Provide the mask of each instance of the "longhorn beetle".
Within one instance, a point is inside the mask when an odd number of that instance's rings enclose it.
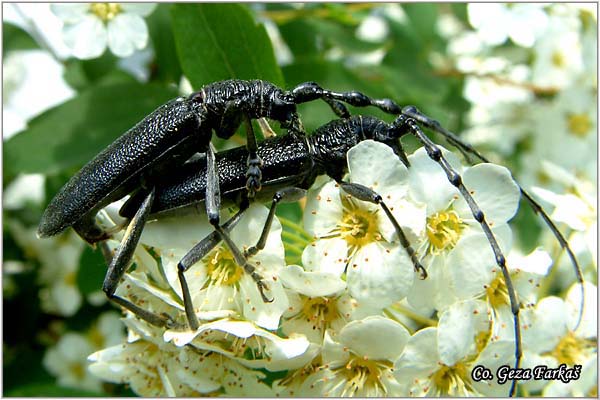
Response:
[[[151,203],[156,183],[164,175],[170,176],[168,172],[180,166],[195,153],[205,153],[207,162],[206,209],[209,221],[216,229],[220,230],[219,212],[220,208],[219,177],[215,160],[215,152],[210,141],[213,129],[217,136],[225,139],[231,137],[243,122],[247,130],[246,189],[250,198],[261,188],[261,173],[260,166],[263,162],[257,154],[257,146],[250,119],[266,117],[278,121],[294,135],[301,136],[305,135],[296,110],[298,104],[322,98],[337,115],[348,113],[338,99],[349,104],[361,105],[365,96],[357,92],[333,92],[322,88],[314,82],[301,83],[289,91],[285,91],[264,80],[245,81],[233,79],[207,85],[186,98],[180,97],[172,100],[161,106],[125,133],[88,163],[62,187],[44,211],[37,231],[38,237],[48,237],[57,234],[72,226],[78,234],[91,245],[109,239],[113,232],[105,231],[96,224],[96,214],[107,205],[134,192],[145,197],[145,202]],[[387,98],[368,102],[387,112],[394,112],[394,103]],[[125,300],[114,298],[122,305],[131,309],[136,307]],[[130,258],[129,254],[120,254],[110,264],[119,264],[119,258]],[[268,300],[263,293],[263,300]]]
[[[346,152],[360,141],[370,139],[384,143],[391,147],[403,162],[409,166],[399,139],[408,133],[414,135],[425,148],[430,158],[439,164],[446,174],[450,183],[457,188],[469,206],[475,219],[479,222],[489,242],[508,289],[514,319],[516,368],[520,364],[521,352],[519,313],[519,303],[505,263],[505,258],[481,210],[462,181],[461,177],[448,163],[437,146],[426,137],[412,117],[402,115],[390,124],[373,117],[354,116],[346,119],[335,120],[319,128],[312,136],[304,137],[289,135],[268,139],[258,146],[258,155],[265,160],[263,188],[255,200],[272,202],[269,214],[257,244],[243,252],[236,246],[226,233],[235,225],[248,206],[248,200],[244,185],[244,161],[247,155],[246,149],[240,148],[218,153],[216,157],[221,185],[220,189],[225,203],[236,204],[241,208],[237,214],[190,250],[178,264],[178,276],[182,290],[185,310],[190,328],[196,330],[199,326],[184,273],[215,247],[221,239],[225,241],[236,261],[255,280],[261,291],[265,286],[260,275],[248,259],[264,247],[278,202],[295,201],[312,185],[318,175],[326,174],[335,180],[345,192],[358,199],[379,205],[394,227],[401,244],[410,257],[416,271],[425,279],[426,273],[402,229],[379,194],[360,184],[345,182],[343,178],[346,168]],[[103,288],[111,297],[127,267],[146,220],[164,215],[181,213],[205,200],[206,186],[211,184],[206,175],[206,159],[200,159],[183,165],[177,176],[160,182],[154,190],[151,201],[145,201],[144,196],[132,196],[121,209],[121,213],[132,221],[114,258],[120,260],[118,264],[111,263]],[[141,318],[155,325],[166,326],[173,323],[167,317],[154,314],[136,307],[134,312]],[[515,380],[509,394],[515,394]]]
[[[167,171],[180,165],[196,152],[206,153],[208,164],[207,174],[210,180],[218,180],[214,157],[214,149],[211,145],[212,131],[220,138],[229,139],[243,122],[246,126],[248,154],[246,176],[246,186],[251,198],[261,186],[261,160],[256,153],[257,149],[256,140],[250,120],[265,117],[278,121],[294,135],[304,135],[295,105],[320,98],[327,102],[336,114],[343,113],[343,108],[335,99],[339,98],[351,104],[355,103],[356,92],[339,93],[326,90],[313,82],[302,83],[289,91],[285,91],[264,80],[247,81],[234,79],[208,84],[186,98],[181,97],[174,99],[159,107],[97,155],[64,185],[47,207],[38,226],[38,237],[46,237],[55,235],[72,226],[82,238],[91,244],[107,239],[111,235],[95,224],[95,216],[100,209],[141,187],[151,189],[155,180]],[[218,225],[219,191],[207,194],[207,211],[213,225]],[[393,112],[391,99],[373,101],[376,106],[387,112]],[[219,184],[207,185],[207,190],[218,189]]]

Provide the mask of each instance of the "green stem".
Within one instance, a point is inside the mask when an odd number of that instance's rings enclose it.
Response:
[[[292,243],[301,247],[303,247],[307,246],[310,242],[306,241],[306,240],[295,235],[289,232],[283,231],[282,233],[282,237],[283,239],[287,239],[288,242],[292,242]]]
[[[302,247],[298,246],[295,245],[288,242],[284,242],[284,247],[285,249],[301,255],[302,254],[304,250]]]
[[[288,219],[283,217],[279,217],[279,220],[282,225],[282,226],[290,228],[304,236],[309,240],[310,240],[314,239],[306,232],[302,226]]]
[[[395,304],[390,307],[396,311],[401,313],[424,326],[429,326],[434,327],[438,325],[438,321],[428,318],[418,314],[411,310],[399,304]],[[393,313],[387,310],[383,310],[390,319],[396,319]]]

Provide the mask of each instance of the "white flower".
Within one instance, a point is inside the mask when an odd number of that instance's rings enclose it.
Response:
[[[93,353],[89,358],[92,363],[89,371],[105,380],[117,383],[127,383],[133,391],[142,396],[150,397],[167,396],[188,397],[201,395],[223,393],[233,397],[255,396],[264,397],[273,395],[268,386],[260,382],[265,375],[258,371],[253,371],[218,353],[207,351],[198,351],[187,346],[180,348],[161,339],[161,330],[141,322],[132,317],[125,320],[130,331],[130,341]]]
[[[78,333],[70,332],[62,336],[56,345],[48,349],[43,358],[43,365],[52,375],[56,376],[59,385],[68,387],[84,389],[92,391],[100,392],[101,388],[101,381],[87,371],[88,365],[87,356],[95,350],[94,346],[85,336]]]
[[[571,173],[585,178],[592,181],[596,181],[597,139],[597,110],[596,90],[585,86],[577,85],[560,92],[556,98],[549,102],[539,103],[532,109],[532,117],[536,127],[531,150],[524,156],[523,165],[534,166],[526,171],[529,181],[549,187],[548,179],[553,177],[546,175],[541,162],[546,160],[556,163]]]
[[[422,396],[443,397],[456,396],[460,397],[481,396],[499,397],[508,395],[510,382],[503,386],[493,380],[476,382],[472,378],[472,371],[475,366],[481,365],[493,371],[503,364],[514,365],[514,343],[509,341],[490,341],[491,323],[485,303],[478,301],[466,301],[453,304],[442,314],[437,328],[426,328],[419,331],[410,338],[402,355],[395,364],[394,369],[397,380],[409,384],[407,396]]]
[[[83,59],[96,58],[104,52],[107,46],[116,55],[120,57],[130,56],[136,50],[144,49],[148,40],[148,30],[143,18],[149,15],[155,8],[156,4],[132,3],[72,3],[70,4],[52,4],[52,10],[63,22],[63,38],[65,42],[72,50],[73,56]]]
[[[62,103],[73,97],[75,93],[63,78],[65,67],[47,52],[39,49],[14,51],[8,52],[3,61],[4,74],[3,85],[4,96],[3,101],[3,119],[2,124],[3,130],[2,135],[5,140],[14,134],[26,128],[29,120],[45,111]],[[38,90],[42,85],[46,89],[42,91]]]
[[[355,199],[341,190],[333,181],[319,188],[310,190],[303,219],[307,231],[315,237],[316,241],[307,247],[303,254],[303,265],[309,271],[328,272],[339,275],[346,272],[348,289],[351,296],[360,301],[369,302],[382,308],[404,297],[415,275],[414,268],[406,252],[397,239],[395,230],[380,206]],[[424,223],[424,205],[410,201],[407,197],[407,171],[389,146],[369,140],[360,143],[348,152],[349,181],[367,186],[380,194],[410,240],[422,231]]]
[[[263,279],[269,290],[265,290],[265,295],[274,300],[270,304],[263,301],[256,283],[246,271],[236,263],[228,247],[223,242],[185,273],[186,278],[197,313],[216,311],[229,310],[267,329],[277,329],[281,316],[288,306],[288,301],[281,283],[277,278],[279,269],[285,265],[283,243],[281,239],[281,225],[276,218],[272,225],[265,247],[249,260]],[[181,288],[178,276],[177,264],[188,251],[199,241],[214,230],[203,214],[184,220],[177,218],[164,219],[147,225],[141,238],[141,243],[152,246],[161,257],[163,270],[172,290],[182,299]],[[245,213],[230,234],[231,238],[241,251],[255,245],[260,237],[268,212],[266,207],[255,202]],[[227,220],[223,214],[222,220]]]
[[[568,193],[561,194],[539,187],[532,188],[532,192],[555,207],[550,216],[554,221],[564,223],[575,232],[568,236],[568,241],[579,259],[591,255],[594,272],[597,267],[597,199],[595,194],[596,186],[592,181],[581,179],[555,164],[550,162],[544,162],[542,168],[546,175],[563,186]],[[576,251],[580,249],[584,251]],[[582,253],[589,253],[588,255]]]
[[[559,380],[554,380],[548,383],[541,394],[545,397],[563,398],[570,397],[597,397],[598,381],[598,366],[597,353],[594,353],[592,357],[582,365],[580,377],[567,383],[565,383]]]
[[[55,346],[48,349],[43,359],[43,365],[52,375],[56,376],[59,385],[99,392],[101,391],[101,381],[89,373],[87,357],[93,352],[105,346],[113,345],[125,339],[124,330],[119,315],[115,312],[107,312],[102,314],[93,326],[84,334],[69,332],[62,336]]]
[[[555,368],[564,363],[568,366],[581,365],[585,364],[597,354],[597,286],[585,282],[585,300],[583,304],[583,313],[580,325],[574,330],[579,315],[581,304],[580,288],[578,284],[572,286],[567,295],[566,301],[554,296],[543,298],[538,304],[536,308],[529,313],[527,329],[523,330],[523,342],[524,346],[523,367],[533,367],[537,365],[545,365],[551,368]],[[540,382],[531,381],[524,385],[531,391],[541,390],[544,385]]]
[[[84,244],[73,230],[69,231],[53,237],[41,240],[36,237],[36,228],[26,228],[19,222],[15,220],[8,220],[7,224],[17,242],[24,249],[26,256],[37,258],[41,264],[38,278],[38,282],[43,286],[39,293],[41,307],[46,312],[63,316],[72,316],[80,309],[83,299],[77,284],[77,276],[79,268],[79,261],[84,248]]]
[[[534,47],[535,55],[532,67],[532,83],[542,87],[548,87],[563,88],[572,83],[579,74],[583,72],[582,44],[579,32],[580,28],[580,20],[574,16],[550,16],[548,23],[548,27],[536,42]]]
[[[103,379],[114,382],[128,383],[136,393],[146,396],[188,396],[218,392],[232,396],[273,396],[271,389],[260,381],[265,377],[257,368],[272,371],[293,370],[304,366],[317,356],[320,346],[309,342],[305,336],[292,332],[285,337],[276,333],[282,313],[287,307],[287,297],[277,277],[277,271],[283,264],[283,248],[281,242],[281,225],[275,220],[265,249],[252,258],[271,290],[267,294],[275,299],[274,304],[264,304],[253,281],[232,259],[222,265],[220,260],[212,269],[225,268],[221,273],[206,273],[211,269],[201,262],[188,271],[187,278],[201,324],[195,332],[181,327],[187,324],[176,271],[176,263],[185,252],[213,229],[201,213],[197,218],[181,219],[166,219],[148,224],[140,241],[147,246],[151,245],[155,254],[161,256],[163,263],[158,263],[141,245],[135,252],[136,268],[126,274],[117,289],[117,295],[130,301],[157,315],[166,315],[179,326],[173,329],[158,328],[149,324],[127,311],[128,343],[106,349],[91,356],[93,372]],[[260,204],[253,204],[231,232],[232,239],[243,250],[258,239],[268,210]],[[215,256],[208,254],[207,261],[213,260]],[[226,252],[218,247],[217,252]]]
[[[413,197],[427,205],[427,229],[420,242],[420,246],[416,249],[429,275],[426,280],[416,280],[407,298],[410,304],[420,309],[443,309],[457,300],[471,298],[482,293],[499,271],[492,249],[478,222],[474,218],[470,209],[456,188],[450,184],[440,166],[429,158],[422,147],[409,157],[411,168],[409,172],[410,190]],[[455,154],[444,151],[444,155],[455,170],[461,174],[465,186],[479,206],[505,255],[510,245],[511,232],[507,222],[517,211],[520,192],[507,169],[493,164],[480,164],[463,170]]]
[[[96,322],[87,332],[88,337],[96,349],[100,349],[118,344],[118,343],[122,342],[125,337],[123,324],[121,321],[121,316],[116,312],[103,312]]]
[[[396,322],[379,316],[373,316],[364,319],[351,322],[343,328],[335,338],[326,333],[322,352],[322,367],[308,377],[302,386],[302,392],[296,394],[297,396],[318,397],[344,397],[348,396],[363,397],[400,397],[406,395],[401,384],[394,377],[393,363],[401,354],[409,338],[409,334],[403,326]]]
[[[202,324],[199,329],[193,332],[187,331],[167,330],[164,335],[164,341],[171,341],[179,347],[189,344],[200,350],[219,352],[247,367],[257,369],[263,368],[272,371],[277,371],[297,368],[303,366],[315,357],[319,346],[311,345],[304,335],[292,333],[286,339],[246,321],[231,320],[226,318],[211,322]]]
[[[541,4],[510,4],[510,5],[498,3],[471,3],[467,5],[469,21],[481,38],[486,44],[494,46],[503,44],[509,37],[515,44],[525,47],[531,47],[545,29],[548,23],[548,18],[543,9],[545,5]]]
[[[290,305],[283,317],[281,325],[282,332],[286,334],[299,333],[304,334],[312,342],[320,345],[323,341],[325,332],[328,331],[331,336],[335,336],[350,320],[363,318],[371,314],[376,314],[380,308],[370,309],[361,305],[356,299],[351,298],[346,289],[346,283],[338,276],[330,273],[305,271],[300,266],[290,265],[283,269],[280,274],[280,278],[287,289]]]

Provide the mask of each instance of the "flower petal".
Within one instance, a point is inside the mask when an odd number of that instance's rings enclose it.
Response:
[[[461,301],[450,306],[440,317],[438,327],[438,349],[441,361],[445,364],[449,366],[455,365],[460,360],[468,356],[476,351],[475,341],[476,335],[480,332],[485,330],[489,325],[487,314],[487,308],[485,303],[481,301]]]
[[[329,236],[337,227],[343,216],[343,207],[340,198],[340,191],[335,182],[330,181],[322,186],[318,191],[309,190],[307,197],[307,201],[304,212],[304,226],[308,233],[318,238]]]
[[[410,193],[412,198],[427,205],[427,214],[429,215],[447,208],[453,197],[459,194],[457,190],[448,180],[446,175],[438,163],[434,162],[427,154],[424,148],[419,148],[413,154],[408,157],[411,167],[409,171],[409,175]],[[445,158],[456,171],[460,173],[462,170],[462,166],[457,156],[453,153],[439,146]]]
[[[74,24],[66,24],[63,28],[63,38],[67,46],[70,47],[74,56],[81,59],[89,59],[98,57],[105,51],[107,44],[108,37],[106,29],[100,19],[94,16],[87,15],[78,22]]]
[[[372,316],[364,319],[348,323],[339,333],[339,342],[352,350],[355,354],[377,360],[389,360],[393,362],[399,357],[408,341],[410,336],[407,330],[400,324],[390,319],[379,316]]]
[[[280,271],[279,276],[285,286],[299,293],[309,297],[332,296],[344,290],[346,286],[345,282],[335,274],[327,273],[305,271],[300,267],[296,265],[289,265]]]
[[[488,223],[492,227],[508,221],[514,216],[519,206],[520,194],[520,190],[517,184],[515,183],[509,170],[504,167],[492,164],[485,163],[476,165],[466,170],[463,175],[463,181],[466,188],[472,195],[475,201],[483,212]],[[472,215],[471,211],[465,201],[461,199],[455,203],[455,209],[461,215]]]
[[[90,9],[90,3],[54,3],[50,5],[51,11],[66,24],[74,24],[78,22],[84,18]]]
[[[371,140],[366,140],[361,142],[349,150],[347,154],[349,174],[351,182],[355,182],[368,187],[380,194],[388,190],[393,187],[397,190],[402,190],[404,195],[407,190],[407,181],[408,171],[390,147],[382,143]]]
[[[334,238],[317,240],[305,247],[302,256],[302,263],[307,271],[326,273],[330,273],[336,276],[341,276],[345,271],[348,260],[348,243],[343,239],[336,237]]]
[[[126,57],[131,55],[136,50],[142,49],[147,45],[148,39],[148,29],[142,17],[132,14],[120,14],[108,22],[108,45],[111,51],[116,55],[120,57]]]
[[[376,306],[383,308],[405,297],[412,284],[415,275],[413,266],[405,250],[395,245],[379,242],[374,242],[360,248],[353,257],[347,269],[347,281],[350,294],[358,300]]]

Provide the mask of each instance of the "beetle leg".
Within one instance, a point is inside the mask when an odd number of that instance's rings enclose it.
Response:
[[[379,205],[383,210],[394,227],[400,241],[403,247],[409,256],[412,262],[416,272],[418,272],[421,279],[425,279],[427,277],[427,273],[425,269],[419,261],[414,250],[410,244],[399,224],[383,200],[381,195],[366,186],[355,183],[351,183],[342,181],[338,181],[338,183],[344,191],[357,199]]]
[[[166,316],[158,315],[143,309],[127,300],[116,295],[115,292],[120,281],[129,266],[134,252],[144,227],[151,208],[154,197],[154,188],[145,198],[138,210],[130,222],[124,234],[122,241],[110,263],[103,285],[103,290],[109,299],[132,312],[141,319],[153,325],[160,327],[175,327],[176,325],[171,319]]]
[[[243,121],[246,128],[246,146],[249,154],[247,161],[248,168],[246,173],[247,181],[246,186],[249,198],[253,198],[255,194],[261,187],[262,174],[260,169],[263,164],[262,159],[258,156],[256,138],[250,119],[245,110],[243,109],[241,100],[233,100],[226,103],[225,108],[217,132],[218,137],[228,138],[233,135]]]
[[[220,213],[221,198],[220,193],[219,178],[216,163],[214,146],[210,143],[206,152],[207,164],[207,180],[205,200],[205,206],[209,222],[213,225],[218,225],[220,220]]]
[[[189,251],[184,256],[179,262],[177,266],[178,270],[178,276],[182,290],[185,310],[189,325],[192,330],[198,329],[199,323],[194,311],[190,291],[184,273],[205,256],[221,242],[221,235],[215,230],[198,243]],[[223,229],[227,231],[231,230],[239,221],[241,217],[248,207],[247,202],[245,206],[241,208],[238,212],[223,225]]]
[[[294,187],[289,187],[278,191],[274,194],[269,212],[260,237],[256,245],[249,248],[243,252],[244,257],[249,258],[255,255],[265,247],[266,242],[274,217],[277,205],[281,202],[292,202],[297,201],[306,196],[306,190]]]
[[[248,197],[252,199],[255,195],[255,193],[261,189],[262,174],[260,169],[263,165],[263,160],[257,155],[257,148],[256,137],[249,117],[245,114],[244,122],[247,134],[247,142],[246,146],[248,151],[247,165],[248,169],[246,173],[247,180],[246,184],[246,188],[248,192]]]
[[[225,230],[216,224],[215,229],[229,248],[237,264],[243,268],[252,278],[256,282],[262,299],[265,303],[269,303],[273,301],[273,299],[269,299],[265,294],[265,290],[268,290],[268,286],[264,282],[262,276],[256,271],[256,267],[248,262],[246,258],[233,241]]]
[[[97,212],[94,210],[87,214],[83,217],[73,224],[73,228],[77,233],[80,237],[90,244],[95,245],[96,243],[104,241],[111,238],[112,234],[98,226],[96,222],[96,216]]]
[[[402,109],[402,115],[413,119],[434,132],[442,136],[451,144],[459,150],[469,161],[469,154],[484,162],[489,163],[490,161],[469,144],[453,133],[443,127],[437,120],[433,119],[422,113],[415,106],[407,106]],[[544,222],[549,228],[562,248],[567,254],[572,264],[577,281],[580,285],[581,295],[581,299],[585,298],[584,292],[583,277],[581,268],[568,242],[552,220],[538,202],[517,182],[521,193],[534,212],[540,216]],[[580,305],[576,328],[580,324],[583,313],[583,299]]]
[[[515,335],[515,369],[519,368],[522,355],[522,349],[519,311],[520,313],[520,304],[515,290],[513,286],[509,271],[506,264],[506,259],[499,245],[495,236],[486,220],[485,215],[478,205],[469,191],[465,186],[459,173],[455,171],[443,155],[439,147],[426,136],[417,123],[412,117],[400,115],[393,124],[399,127],[406,127],[421,143],[424,147],[430,159],[437,163],[445,173],[449,182],[456,187],[469,207],[475,220],[479,223],[489,243],[495,258],[496,262],[502,273],[509,297],[511,310],[513,315]],[[509,394],[511,397],[515,394],[516,386],[516,380],[513,379]]]

